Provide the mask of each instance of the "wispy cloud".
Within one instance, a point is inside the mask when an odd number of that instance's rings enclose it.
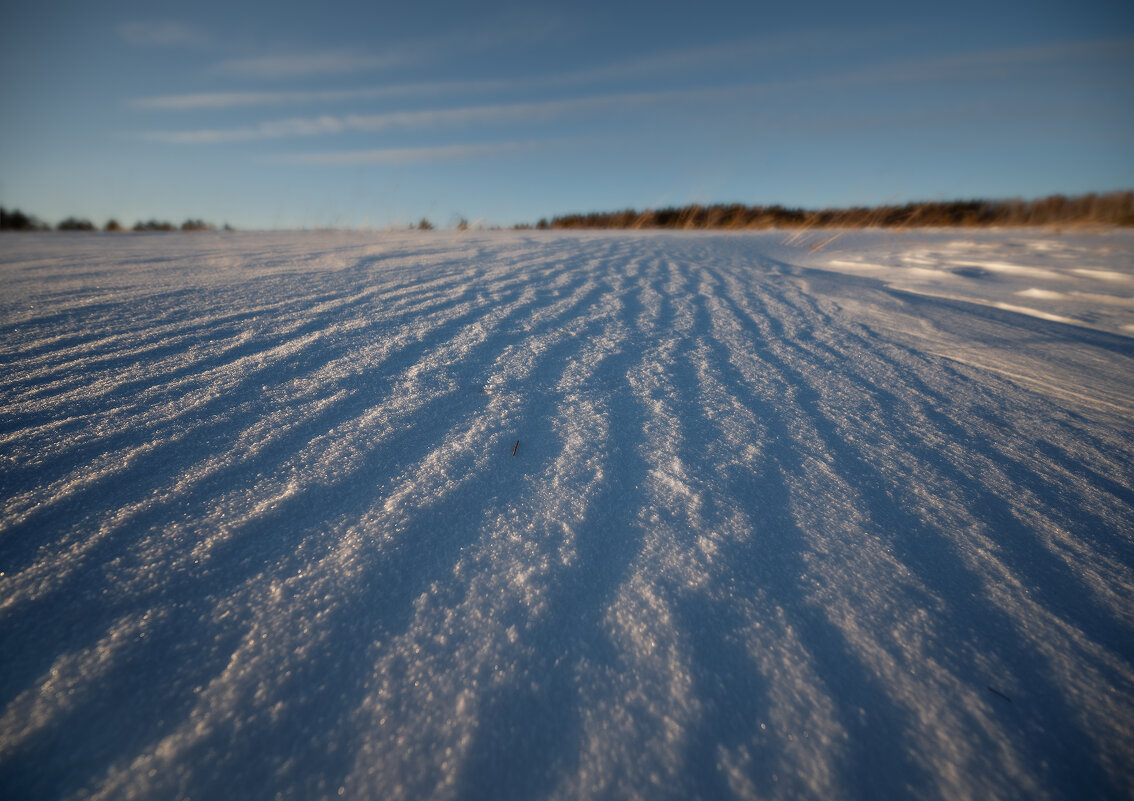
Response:
[[[573,83],[627,79],[668,74],[685,75],[701,70],[731,66],[741,68],[745,65],[752,66],[787,57],[800,58],[822,52],[827,57],[833,51],[865,50],[907,32],[903,27],[892,25],[866,28],[818,28],[778,34],[753,36],[715,43],[711,45],[667,50],[638,57],[585,68],[562,74],[558,80]]]
[[[393,51],[382,54],[369,54],[345,50],[311,51],[233,59],[222,62],[214,67],[212,71],[218,74],[254,78],[289,78],[305,76],[321,76],[347,74],[391,67],[405,62],[406,57],[403,52]]]
[[[123,23],[118,26],[118,34],[130,44],[149,47],[198,47],[210,44],[210,37],[202,30],[186,23],[168,21],[132,21]]]
[[[327,103],[409,96],[417,97],[440,94],[462,94],[513,89],[516,82],[508,80],[488,81],[456,81],[400,84],[362,89],[299,91],[242,91],[182,94],[134,98],[126,101],[129,106],[144,109],[183,111],[207,109],[245,108],[261,106],[315,103]]]
[[[564,26],[563,18],[553,13],[534,13],[488,20],[480,26],[441,33],[428,37],[382,44],[370,49],[335,48],[320,50],[277,50],[225,60],[213,66],[212,74],[259,79],[279,79],[363,73],[411,64],[430,63],[449,59],[457,54],[534,45]]]
[[[1086,60],[1095,61],[1117,58],[1130,62],[1134,57],[1134,38],[1126,38],[1057,43],[1037,46],[988,50],[878,65],[831,77],[825,82],[844,84],[908,83],[946,80],[985,80],[1022,70],[1032,71],[1040,67],[1061,67]]]
[[[501,143],[470,145],[454,145],[416,148],[391,148],[332,152],[267,155],[261,160],[281,163],[308,165],[354,165],[429,162],[466,159],[534,149],[543,144],[532,142],[508,142]]]
[[[725,100],[734,105],[773,93],[831,91],[946,80],[978,81],[1044,65],[1058,69],[1073,63],[1093,63],[1116,58],[1129,62],[1134,51],[1134,39],[1111,39],[1052,44],[1025,48],[990,50],[871,65],[841,72],[772,81],[676,90],[616,93],[552,100],[459,106],[420,110],[290,117],[232,127],[136,132],[134,138],[180,145],[198,145],[245,142],[354,133],[372,133],[398,129],[453,127],[475,124],[503,125],[539,122],[574,114],[624,110],[636,106],[697,100]],[[224,92],[140,98],[130,102],[137,107],[160,109],[228,108],[310,102],[350,101],[434,93],[466,94],[474,89],[505,91],[519,87],[548,87],[608,74],[616,69],[603,67],[554,76],[490,81],[458,81],[395,85],[362,89],[274,92]],[[660,67],[660,57],[623,64],[628,74]],[[687,50],[688,58],[695,61],[706,54]],[[325,65],[329,69],[339,62],[330,57]],[[303,67],[311,70],[313,61]]]
[[[476,80],[425,82],[348,90],[297,91],[244,91],[199,93],[132,98],[126,102],[133,107],[159,110],[186,110],[334,102],[414,95],[502,92],[547,89],[633,79],[676,73],[686,76],[699,69],[774,57],[795,51],[846,46],[846,31],[819,30],[778,37],[753,37],[702,47],[665,51],[638,58],[545,75]],[[412,61],[429,52],[488,47],[522,35],[533,41],[555,29],[560,23],[556,19],[504,25],[503,30],[472,37],[476,45],[470,45],[470,36],[446,36],[389,51],[380,56],[347,51],[302,52],[229,60],[213,68],[214,72],[243,77],[280,78],[365,71]],[[862,47],[887,34],[883,31],[865,32],[853,40]]]
[[[209,144],[303,137],[351,132],[377,132],[394,129],[420,128],[485,123],[500,124],[544,121],[568,114],[612,108],[627,108],[637,105],[722,94],[735,90],[731,88],[714,88],[706,90],[632,93],[587,97],[562,100],[367,114],[333,115],[289,118],[233,128],[174,131],[154,131],[135,133],[136,138],[174,144]]]
[[[176,111],[326,103],[426,95],[494,93],[541,90],[653,77],[675,72],[686,76],[697,69],[755,60],[820,47],[837,47],[840,36],[845,40],[847,31],[816,30],[777,39],[755,37],[706,47],[671,51],[635,59],[547,75],[500,79],[423,82],[343,90],[291,91],[238,91],[163,95],[129,99],[126,103],[134,108]],[[1057,43],[1023,48],[998,49],[871,65],[830,75],[819,75],[761,83],[764,89],[906,83],[952,79],[983,79],[1008,71],[1094,59],[1127,59],[1134,55],[1134,38]],[[323,52],[227,61],[232,73],[268,77],[297,77],[322,71],[326,74],[343,73],[397,63],[404,54],[391,52],[382,57],[343,52]],[[863,32],[856,47],[888,37],[892,32],[889,28]]]

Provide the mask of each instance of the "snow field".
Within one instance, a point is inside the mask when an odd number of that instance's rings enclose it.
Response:
[[[1134,340],[1130,339],[1134,239],[1128,235],[921,232],[847,234],[821,248],[783,234],[610,233],[25,235],[0,239],[0,648],[0,796],[16,798],[800,798],[1124,798],[1134,793]]]

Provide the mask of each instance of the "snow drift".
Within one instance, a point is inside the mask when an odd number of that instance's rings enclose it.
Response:
[[[1134,364],[1134,236],[915,231],[901,237],[859,232],[822,245],[819,235],[642,233],[10,235],[0,239],[0,795],[6,798],[1123,798],[1134,794]]]

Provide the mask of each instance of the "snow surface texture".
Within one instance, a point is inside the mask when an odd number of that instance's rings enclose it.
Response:
[[[4,799],[431,798],[1128,798],[1134,795],[1134,344],[1134,235],[922,232],[848,234],[818,249],[828,235],[621,233],[14,235],[0,238],[0,793]]]

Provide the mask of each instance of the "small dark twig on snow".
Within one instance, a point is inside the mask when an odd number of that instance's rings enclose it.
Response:
[[[1008,696],[992,687],[991,685],[988,685],[987,688],[992,693],[1010,703],[1012,703],[1011,699]]]

